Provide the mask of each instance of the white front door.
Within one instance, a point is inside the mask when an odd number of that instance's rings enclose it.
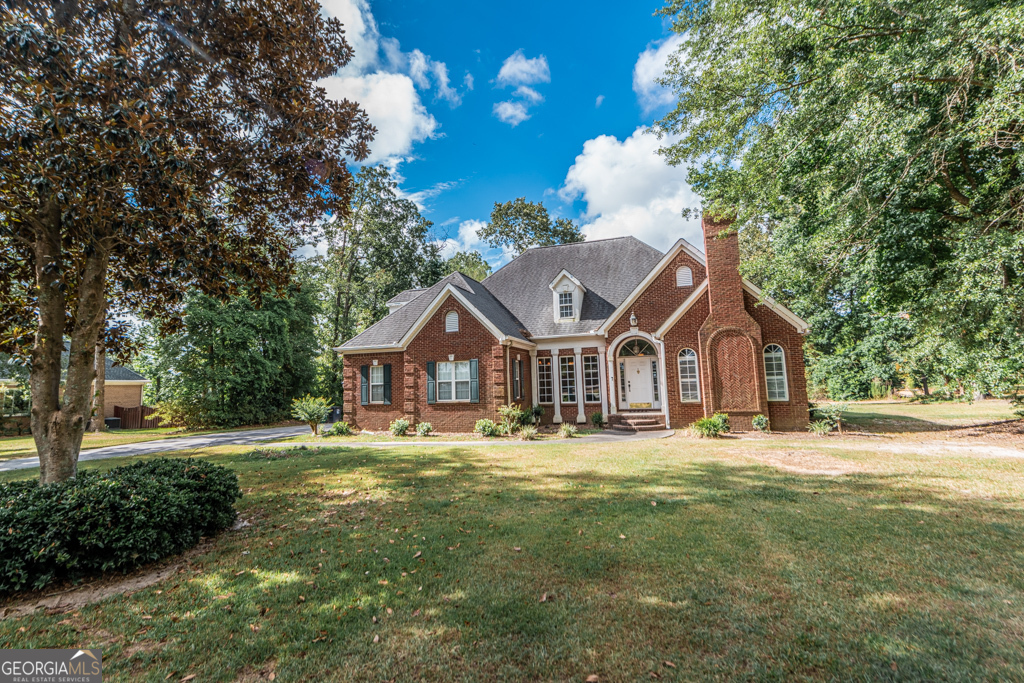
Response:
[[[652,368],[652,358],[648,357],[625,358],[626,393],[628,408],[653,408],[654,398]]]

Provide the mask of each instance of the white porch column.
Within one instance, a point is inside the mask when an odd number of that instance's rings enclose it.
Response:
[[[659,392],[661,400],[666,429],[671,427],[669,411],[669,402],[667,388],[667,371],[665,345],[663,341],[657,341],[656,344],[658,349],[660,370],[659,373],[659,383],[660,387]]]
[[[578,412],[576,420],[578,424],[586,424],[585,403],[581,347],[574,347],[575,369],[575,380]]]
[[[530,351],[531,375],[532,401],[532,406],[535,406],[539,404],[538,367],[536,349]]]
[[[612,357],[607,357],[607,380],[608,392],[607,397],[610,411],[609,414],[617,414],[618,390],[618,385],[615,378],[615,359]]]
[[[602,414],[606,421],[609,414],[608,409],[609,402],[608,389],[608,383],[606,375],[606,369],[607,367],[605,349],[599,348],[598,356],[599,358],[599,388],[601,396],[602,408]]]
[[[559,425],[563,421],[561,413],[561,378],[558,349],[551,350],[552,366],[552,374],[554,409],[552,422]]]

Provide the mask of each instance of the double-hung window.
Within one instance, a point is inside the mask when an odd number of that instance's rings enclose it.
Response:
[[[558,294],[559,308],[559,319],[570,319],[574,318],[574,309],[573,292],[561,292]]]
[[[538,363],[538,399],[540,403],[553,403],[553,390],[552,359],[549,357],[541,357],[537,359]]]
[[[384,383],[385,379],[383,366],[378,365],[369,367],[370,403],[383,403],[385,399],[385,392]]]
[[[587,403],[598,403],[601,401],[600,390],[599,357],[597,355],[586,355],[582,357],[583,363],[583,370],[585,401]]]
[[[683,349],[679,354],[678,360],[680,383],[680,398],[682,402],[700,402],[699,378],[697,360],[697,354],[691,349]]]
[[[438,362],[437,367],[437,401],[470,401],[470,384],[471,374],[469,361],[460,361],[458,362]]]
[[[561,402],[565,404],[577,403],[575,358],[571,356],[561,356],[560,361],[561,395]]]

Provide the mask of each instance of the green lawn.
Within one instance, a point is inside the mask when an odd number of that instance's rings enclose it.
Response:
[[[182,573],[129,597],[120,595],[69,613],[0,620],[0,642],[11,648],[102,646],[107,680],[255,681],[340,680],[581,680],[596,673],[601,681],[661,680],[1024,680],[1024,478],[1020,461],[869,452],[876,440],[829,438],[827,448],[808,438],[700,441],[679,436],[664,440],[599,446],[565,443],[516,446],[296,450],[267,459],[224,448],[203,455],[237,470],[245,493],[238,509],[253,526],[222,535]],[[767,465],[798,465],[803,475]],[[850,474],[824,476],[838,466]],[[85,464],[109,468],[118,461]]]
[[[990,399],[974,403],[943,401],[925,403],[904,401],[867,401],[850,403],[850,411],[844,416],[847,421],[870,431],[885,433],[935,431],[996,421],[1014,419],[1014,409],[1007,400]]]

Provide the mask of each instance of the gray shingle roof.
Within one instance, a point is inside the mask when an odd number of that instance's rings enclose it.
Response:
[[[420,291],[403,306],[346,342],[339,348],[344,351],[370,347],[378,347],[396,344],[400,341],[446,286],[451,283],[486,318],[505,335],[525,340],[524,326],[480,283],[466,275],[456,272],[447,276],[431,287]],[[417,290],[407,290],[404,294]]]
[[[146,381],[145,377],[136,371],[124,366],[115,365],[113,359],[108,355],[106,359],[105,368],[105,381]],[[66,373],[67,369],[70,343],[65,341],[61,359],[62,363],[62,376]]]
[[[425,288],[415,288],[413,289],[409,289],[399,293],[387,301],[386,304],[405,303],[410,301],[426,290]]]
[[[484,280],[484,285],[526,328],[535,337],[588,333],[601,325],[664,257],[662,253],[632,236],[530,249]],[[553,298],[549,285],[563,269],[580,281],[586,290],[579,322],[556,323],[554,319]]]

